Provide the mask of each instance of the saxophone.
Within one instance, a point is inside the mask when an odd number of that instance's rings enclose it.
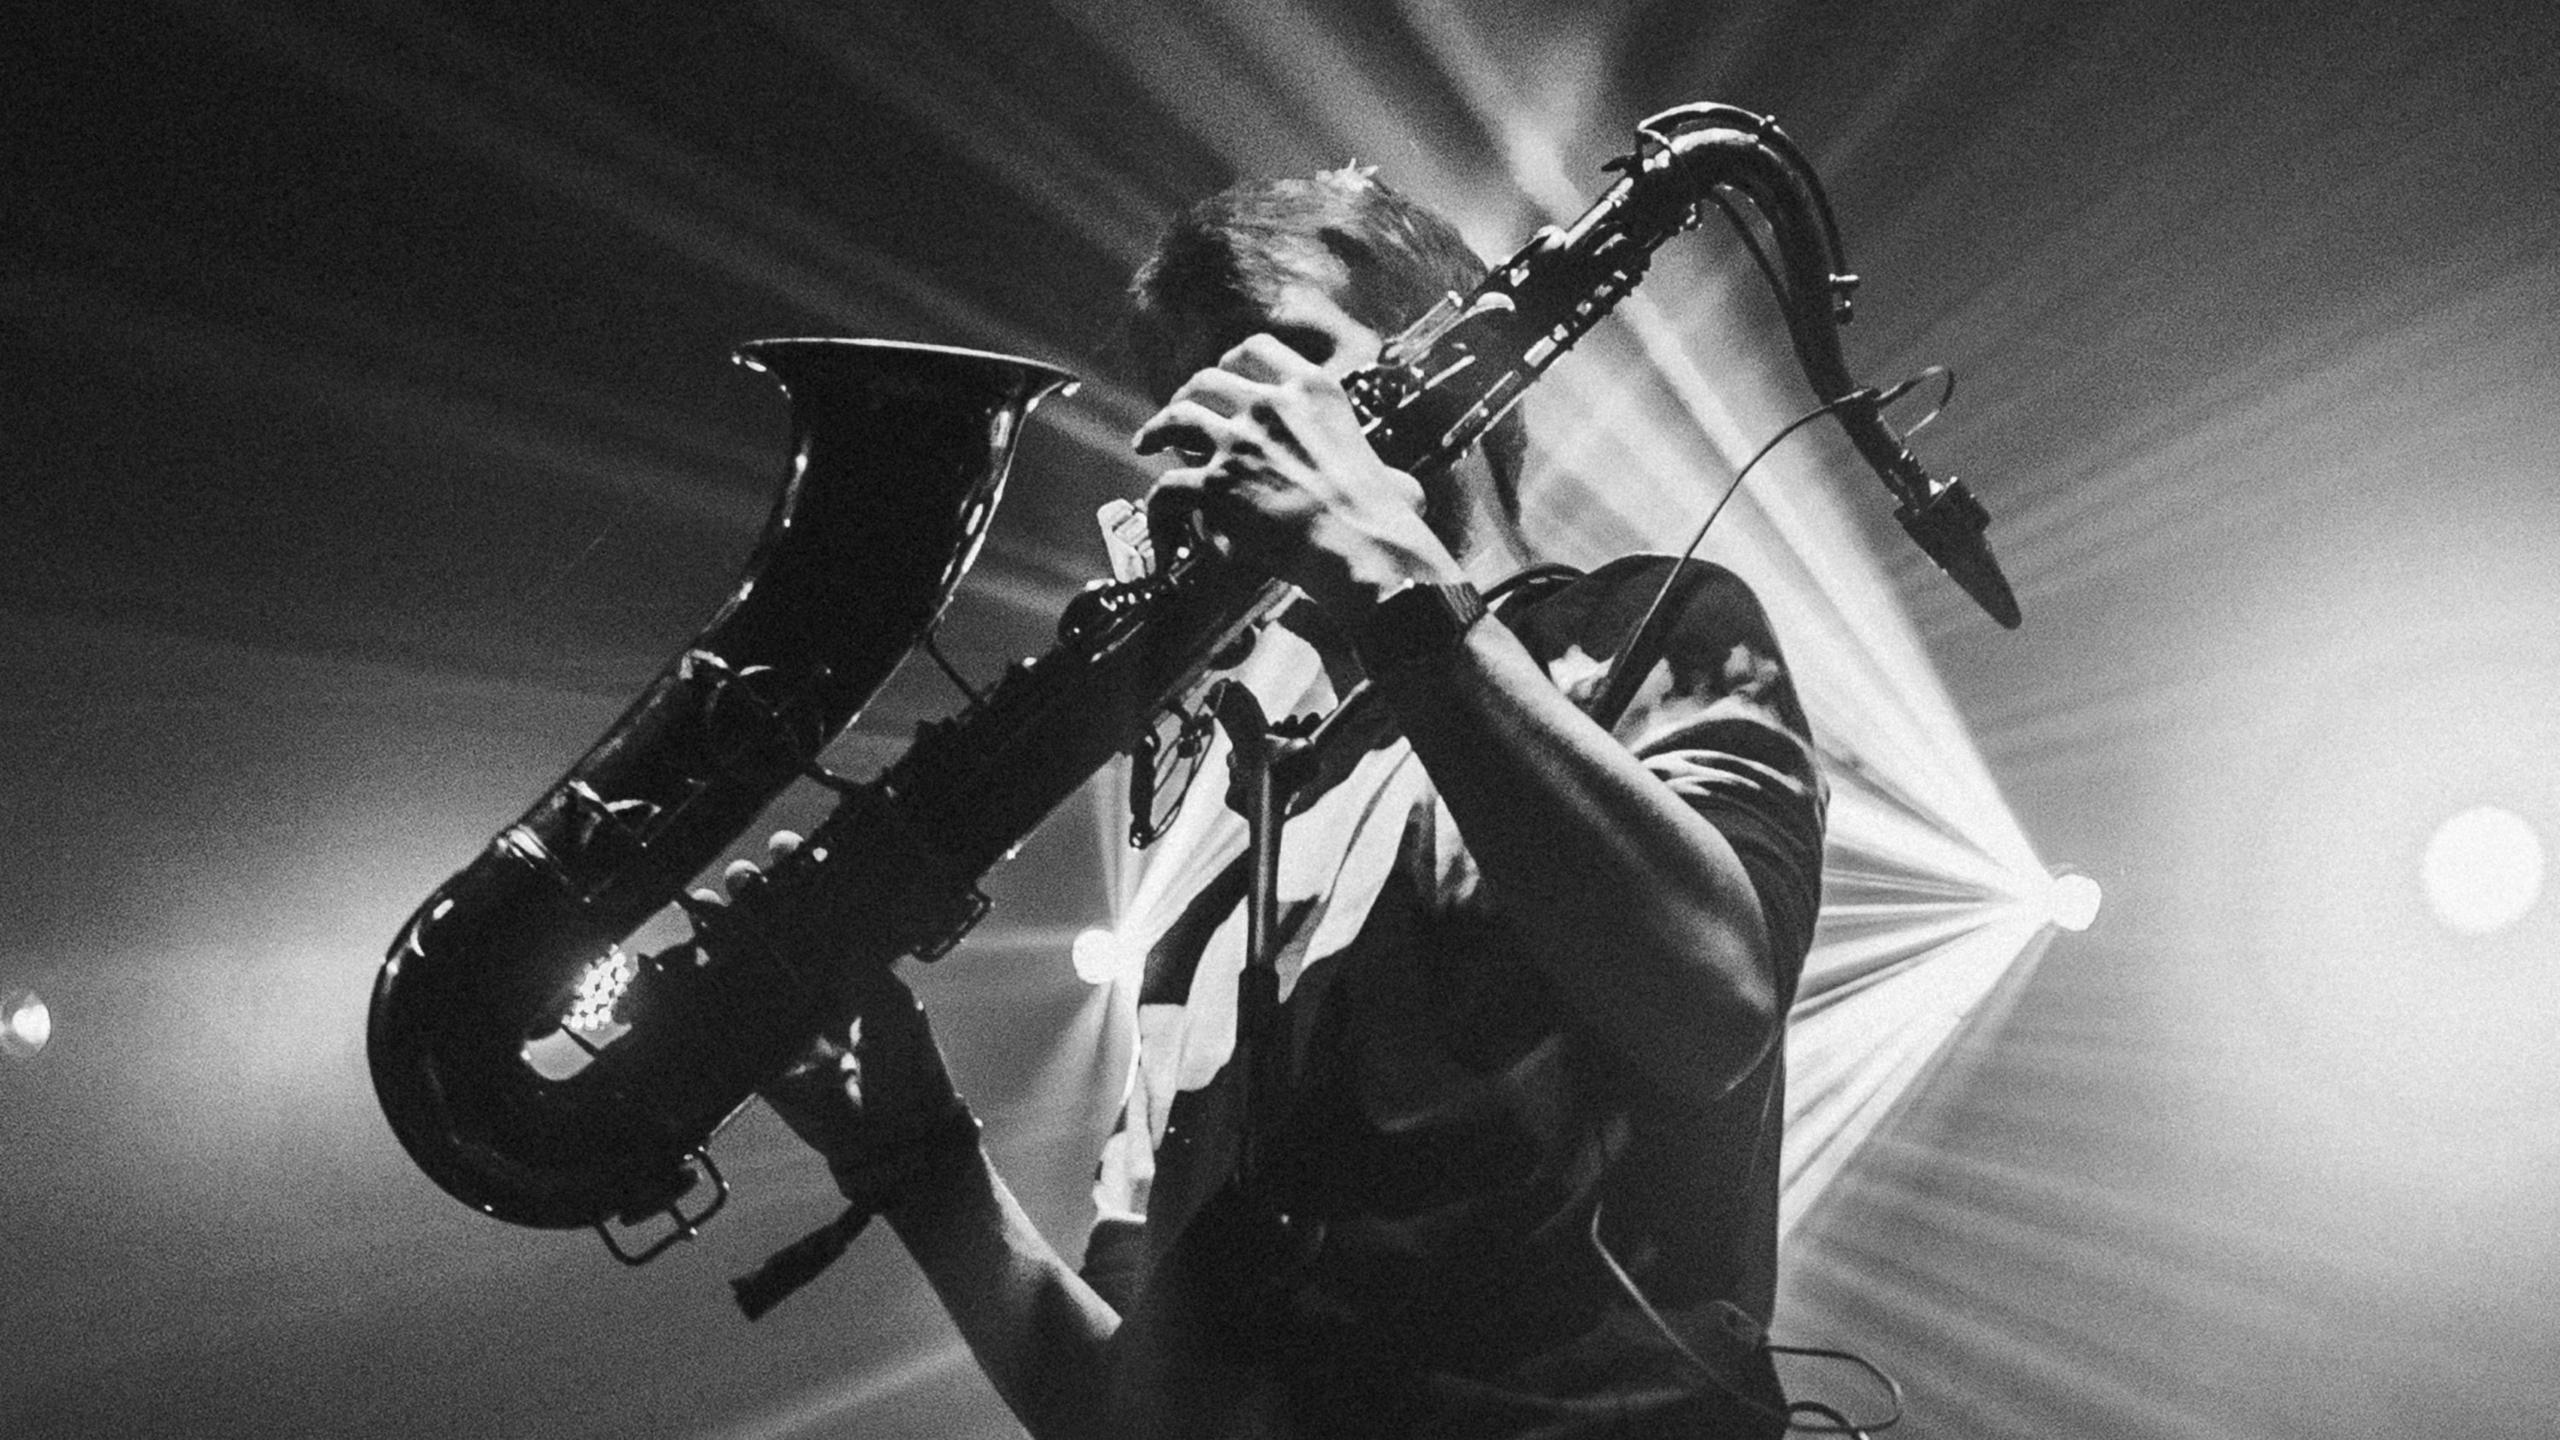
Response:
[[[808,1045],[830,1008],[826,978],[796,956],[862,966],[944,954],[987,908],[976,883],[1113,756],[1131,748],[1286,592],[1196,547],[1176,550],[1150,578],[1090,587],[1062,615],[1055,649],[1019,664],[868,783],[833,776],[816,759],[927,634],[978,553],[1026,415],[1070,377],[1036,362],[939,347],[847,340],[767,340],[744,345],[737,358],[780,383],[792,407],[793,463],[743,580],[712,620],[568,774],[412,914],[382,964],[369,1009],[368,1062],[389,1124],[424,1173],[467,1205],[521,1226],[595,1229],[618,1259],[642,1264],[706,1222],[728,1195],[708,1140]],[[1646,119],[1612,186],[1568,227],[1551,228],[1398,336],[1348,387],[1380,458],[1411,473],[1448,464],[1513,407],[1538,376],[1638,284],[1656,248],[1695,224],[1702,204],[1738,196],[1763,216],[1777,260],[1761,255],[1809,381],[1896,498],[1905,529],[2004,626],[2018,610],[1982,538],[1988,517],[1958,482],[1929,478],[1878,414],[1887,396],[1851,381],[1837,342],[1852,290],[1831,212],[1810,167],[1771,120],[1730,106],[1696,103]],[[692,938],[651,956],[625,953],[620,943],[685,891],[783,787],[806,776],[841,798],[797,852],[775,863],[743,916],[700,910]],[[671,1228],[635,1253],[615,1233],[657,1215]]]

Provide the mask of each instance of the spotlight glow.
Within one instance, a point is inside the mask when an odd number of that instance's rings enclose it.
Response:
[[[1087,984],[1099,986],[1110,982],[1118,975],[1121,959],[1121,946],[1117,936],[1108,929],[1092,928],[1078,933],[1071,945],[1071,959],[1076,975]]]
[[[2051,923],[2062,930],[2080,932],[2087,930],[2096,918],[2102,903],[2102,889],[2095,880],[2083,874],[2067,873],[2055,877],[2046,894],[2046,911]]]
[[[0,1002],[0,1051],[16,1058],[28,1058],[41,1051],[49,1041],[52,1029],[49,1006],[32,990],[18,990]]]
[[[2427,844],[2421,864],[2421,879],[2429,904],[2442,924],[2464,935],[2487,935],[2514,923],[2532,908],[2541,894],[2545,865],[2543,847],[2533,828],[2518,814],[2500,807],[2483,805],[2456,814],[2439,826]]]

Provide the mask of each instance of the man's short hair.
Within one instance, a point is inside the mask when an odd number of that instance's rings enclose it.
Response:
[[[1373,177],[1366,168],[1349,166],[1304,178],[1243,181],[1196,203],[1177,216],[1131,281],[1131,345],[1151,394],[1166,398],[1201,364],[1265,327],[1268,307],[1285,284],[1338,270],[1342,280],[1333,297],[1352,318],[1387,337],[1399,332],[1451,292],[1468,293],[1488,268],[1447,220]],[[1517,484],[1526,448],[1525,428],[1516,409],[1482,438],[1503,510],[1517,519]]]

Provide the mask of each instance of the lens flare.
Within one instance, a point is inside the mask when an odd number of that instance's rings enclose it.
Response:
[[[44,1049],[53,1030],[49,1006],[32,990],[18,990],[0,1002],[0,1052],[15,1058],[29,1058]]]

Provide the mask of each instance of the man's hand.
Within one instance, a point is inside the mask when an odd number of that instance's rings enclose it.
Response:
[[[1423,521],[1424,487],[1412,476],[1386,466],[1370,448],[1334,366],[1320,366],[1269,334],[1252,336],[1187,381],[1134,437],[1142,455],[1174,450],[1186,463],[1161,475],[1148,502],[1159,523],[1194,514],[1230,555],[1301,588],[1337,617],[1355,615],[1375,598],[1408,582],[1443,583],[1463,579],[1461,566]]]
[[[823,1157],[847,1200],[885,1209],[925,1170],[976,1152],[976,1124],[951,1082],[922,1007],[895,974],[878,969],[849,998],[853,1016],[843,1040],[823,1036],[793,1066],[760,1093],[791,1130]]]
[[[885,1204],[927,1152],[974,1150],[975,1124],[954,1088],[923,1008],[903,981],[885,966],[836,966],[830,973],[835,1011],[844,1028],[820,1036],[792,1067],[760,1093],[797,1136],[822,1156],[848,1199]],[[759,868],[743,860],[732,865],[723,880],[732,898],[744,898],[763,880]],[[785,830],[774,835],[768,848],[776,860],[796,849],[801,838]],[[719,904],[719,896],[696,891],[696,900]],[[739,923],[754,923],[750,912]]]
[[[910,990],[885,966],[832,968],[842,1035],[823,1038],[762,1094],[795,1134],[822,1155],[852,1208],[885,1216],[921,1269],[998,1391],[1032,1434],[1047,1437],[1102,1437],[1106,1409],[1104,1344],[1118,1322],[1115,1314],[1058,1256],[987,1162],[967,1106],[955,1093],[923,1011]],[[759,868],[741,861],[724,878],[733,896],[744,897],[762,880]],[[777,857],[798,847],[798,837],[784,833],[771,843]],[[752,901],[734,920],[753,924]],[[718,905],[718,895],[697,892],[695,899]]]

